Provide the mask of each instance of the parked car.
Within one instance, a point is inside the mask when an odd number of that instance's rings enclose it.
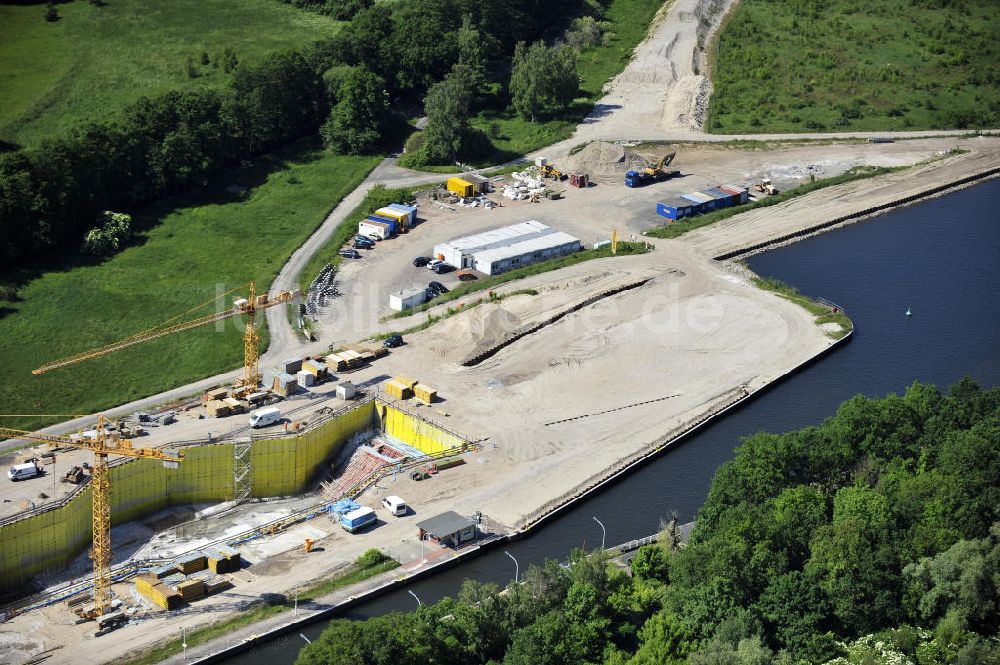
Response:
[[[359,236],[354,241],[355,248],[362,248],[369,249],[374,248],[375,242],[368,238]]]
[[[403,339],[401,335],[397,334],[394,334],[384,340],[383,345],[386,348],[395,348],[401,346],[403,343]]]
[[[387,509],[391,515],[398,517],[407,515],[408,507],[405,501],[400,497],[393,495],[391,495],[384,498],[382,502],[383,507]]]
[[[365,237],[374,242],[380,242],[383,238],[380,236],[373,233],[371,234],[367,234]]]
[[[431,257],[419,256],[413,259],[413,266],[418,267],[425,267],[431,261]]]
[[[345,249],[338,252],[339,256],[346,258],[356,259],[361,258],[361,254],[357,250],[353,249]]]
[[[362,243],[355,241],[352,247],[356,250],[369,250],[373,249],[373,244],[368,244]]]
[[[432,259],[425,264],[426,268],[430,270],[434,270],[435,266],[445,263],[440,260],[436,259]]]
[[[432,281],[428,284],[428,288],[434,290],[438,296],[439,295],[446,293],[449,291],[444,285],[436,281]]]
[[[437,274],[444,274],[453,271],[455,268],[449,264],[442,262],[440,262],[431,269]]]
[[[468,272],[462,272],[457,275],[458,279],[463,282],[476,280],[478,278],[475,274]]]

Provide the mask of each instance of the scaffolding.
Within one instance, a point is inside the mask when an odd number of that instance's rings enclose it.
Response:
[[[237,503],[241,503],[249,498],[252,492],[252,469],[251,460],[252,442],[249,437],[242,437],[235,440],[233,448],[234,452],[234,499]]]

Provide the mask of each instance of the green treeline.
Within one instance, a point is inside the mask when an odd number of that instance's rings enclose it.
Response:
[[[718,469],[688,546],[673,548],[668,541],[639,550],[628,575],[599,556],[573,552],[568,568],[551,561],[529,572],[502,595],[496,586],[467,581],[459,595],[405,615],[394,614],[359,622],[339,620],[299,655],[298,665],[502,663],[506,665],[666,665],[756,665],[805,663],[870,664],[994,664],[1000,662],[1000,389],[982,390],[967,378],[942,395],[932,386],[915,384],[902,396],[851,398],[824,424],[785,434],[758,434],[745,439],[733,459]]]
[[[415,107],[434,83],[453,77],[435,97],[458,107],[475,101],[473,86],[485,86],[487,72],[502,73],[510,69],[510,55],[519,41],[537,41],[551,24],[553,16],[576,16],[587,3],[582,0],[485,0],[474,4],[465,0],[408,0],[375,4],[368,0],[340,3],[298,0],[292,4],[320,11],[342,13],[351,20],[333,37],[290,52],[272,55],[259,64],[232,63],[232,78],[223,89],[178,91],[139,101],[108,122],[82,124],[67,136],[41,143],[37,148],[12,150],[0,156],[0,265],[11,269],[55,248],[79,244],[104,211],[127,212],[168,195],[207,183],[210,176],[224,168],[304,138],[321,138],[329,149],[346,154],[370,154],[384,148],[388,139],[399,141],[406,130],[404,116],[394,108]],[[444,116],[438,127],[453,121],[462,129],[453,146],[468,145],[468,131],[462,118]],[[452,147],[437,147],[437,157],[453,157]],[[463,87],[456,100],[455,86]]]

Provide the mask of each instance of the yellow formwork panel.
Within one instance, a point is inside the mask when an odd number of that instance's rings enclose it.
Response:
[[[417,448],[423,452],[430,454],[439,453],[447,450],[460,449],[466,444],[465,440],[434,425],[388,405],[382,405],[381,410],[384,431],[391,436]]]
[[[116,526],[170,506],[232,499],[234,492],[234,446],[230,443],[186,447],[184,461],[175,469],[168,469],[156,460],[133,460],[110,468],[112,521]],[[0,593],[14,591],[28,584],[33,576],[41,572],[63,568],[91,543],[91,489],[88,487],[62,507],[0,527]],[[305,490],[326,461],[358,431],[371,428],[375,422],[375,406],[369,402],[296,437],[252,442],[251,453],[253,496],[288,496]]]
[[[342,445],[358,432],[371,427],[374,422],[375,412],[373,403],[367,403],[296,437],[268,440],[255,442],[251,452],[252,496],[287,496],[306,490],[325,462],[336,454]]]

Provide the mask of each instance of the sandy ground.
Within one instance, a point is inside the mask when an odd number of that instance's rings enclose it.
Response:
[[[577,130],[573,140],[577,143],[606,137],[623,138],[646,136],[659,132],[688,133],[701,132],[711,88],[698,47],[699,36],[708,44],[707,34],[715,29],[731,4],[731,0],[721,1],[719,11],[713,15],[708,11],[712,0],[677,0],[664,6],[655,20],[648,37],[638,46],[628,67],[605,87],[605,95]],[[699,23],[703,17],[710,22],[710,29]]]
[[[756,289],[722,266],[704,260],[680,242],[662,241],[652,253],[637,257],[603,259],[552,274],[538,296],[515,297],[493,309],[472,309],[451,319],[447,326],[411,336],[408,345],[370,369],[369,373],[406,374],[437,387],[443,399],[431,415],[439,419],[447,411],[448,425],[489,439],[485,451],[469,456],[468,463],[421,484],[401,477],[361,498],[372,506],[389,490],[408,499],[422,518],[450,508],[468,515],[477,510],[509,525],[703,410],[723,393],[740,384],[756,387],[819,352],[831,343],[803,309]],[[87,626],[69,626],[69,615],[62,606],[14,619],[7,632],[23,633],[42,616],[60,626],[58,636],[47,634],[46,649],[69,638],[80,641],[72,652],[56,651],[49,662],[95,663],[108,661],[157,635],[175,633],[179,626],[209,622],[267,591],[283,591],[310,578],[327,573],[373,545],[391,551],[413,540],[413,516],[352,537],[319,519],[255,546],[256,564],[238,575],[235,589],[167,618],[153,618],[115,632],[115,638],[90,638]],[[615,286],[650,279],[645,286],[606,298],[516,342],[476,368],[461,367],[456,360],[474,351],[483,338],[510,331]],[[306,555],[296,549],[305,537],[317,538],[324,550],[304,568],[295,562]],[[219,536],[236,527],[215,519],[186,537],[195,546],[205,538],[205,529]],[[554,426],[552,421],[605,411],[655,399],[660,401]],[[123,587],[118,594],[129,599],[132,594]]]
[[[617,167],[593,168],[598,185],[585,190],[566,187],[563,200],[538,203],[504,201],[504,207],[491,210],[476,208],[452,212],[425,205],[420,210],[424,221],[406,235],[380,244],[361,259],[345,263],[339,278],[343,295],[319,317],[320,341],[310,345],[291,339],[281,356],[325,352],[329,344],[352,343],[378,332],[404,329],[425,320],[426,314],[386,321],[389,293],[404,288],[424,286],[433,279],[452,287],[458,284],[455,274],[439,276],[411,265],[413,256],[429,254],[435,243],[532,218],[579,237],[586,245],[609,237],[614,228],[627,239],[663,222],[655,213],[655,201],[726,182],[750,183],[762,177],[771,177],[779,189],[788,189],[809,179],[833,176],[857,165],[898,166],[922,162],[957,147],[970,152],[906,171],[834,187],[775,206],[739,215],[683,237],[683,242],[708,257],[812,225],[1000,163],[1000,138],[940,138],[902,141],[892,144],[842,143],[818,144],[782,143],[768,149],[749,149],[707,144],[651,145],[634,148],[642,157],[657,159],[668,151],[677,151],[674,167],[682,170],[684,177],[638,189],[624,188]],[[55,465],[46,467],[46,476],[18,483],[0,482],[0,515],[14,514],[27,502],[40,503],[66,495],[73,487],[58,480],[70,466],[89,460],[89,452],[60,452]],[[199,420],[183,417],[175,424],[153,430],[140,441],[148,445],[223,435],[246,424],[243,416]],[[624,276],[603,277],[593,262],[566,271],[534,277],[499,289],[503,291],[572,282],[570,275],[579,274],[604,286]],[[586,293],[565,287],[551,290],[533,307],[552,308]],[[313,390],[318,400],[293,400],[284,409],[312,410],[326,404],[318,401],[331,390],[330,385]],[[376,381],[391,375],[387,361],[379,361],[370,372],[351,375],[356,382]],[[478,295],[431,310],[436,315],[450,307],[482,296]],[[263,367],[274,362],[276,351],[265,356]],[[13,456],[0,457],[1,465],[12,463]],[[208,387],[223,377],[201,383]],[[561,291],[561,299],[548,304]]]

